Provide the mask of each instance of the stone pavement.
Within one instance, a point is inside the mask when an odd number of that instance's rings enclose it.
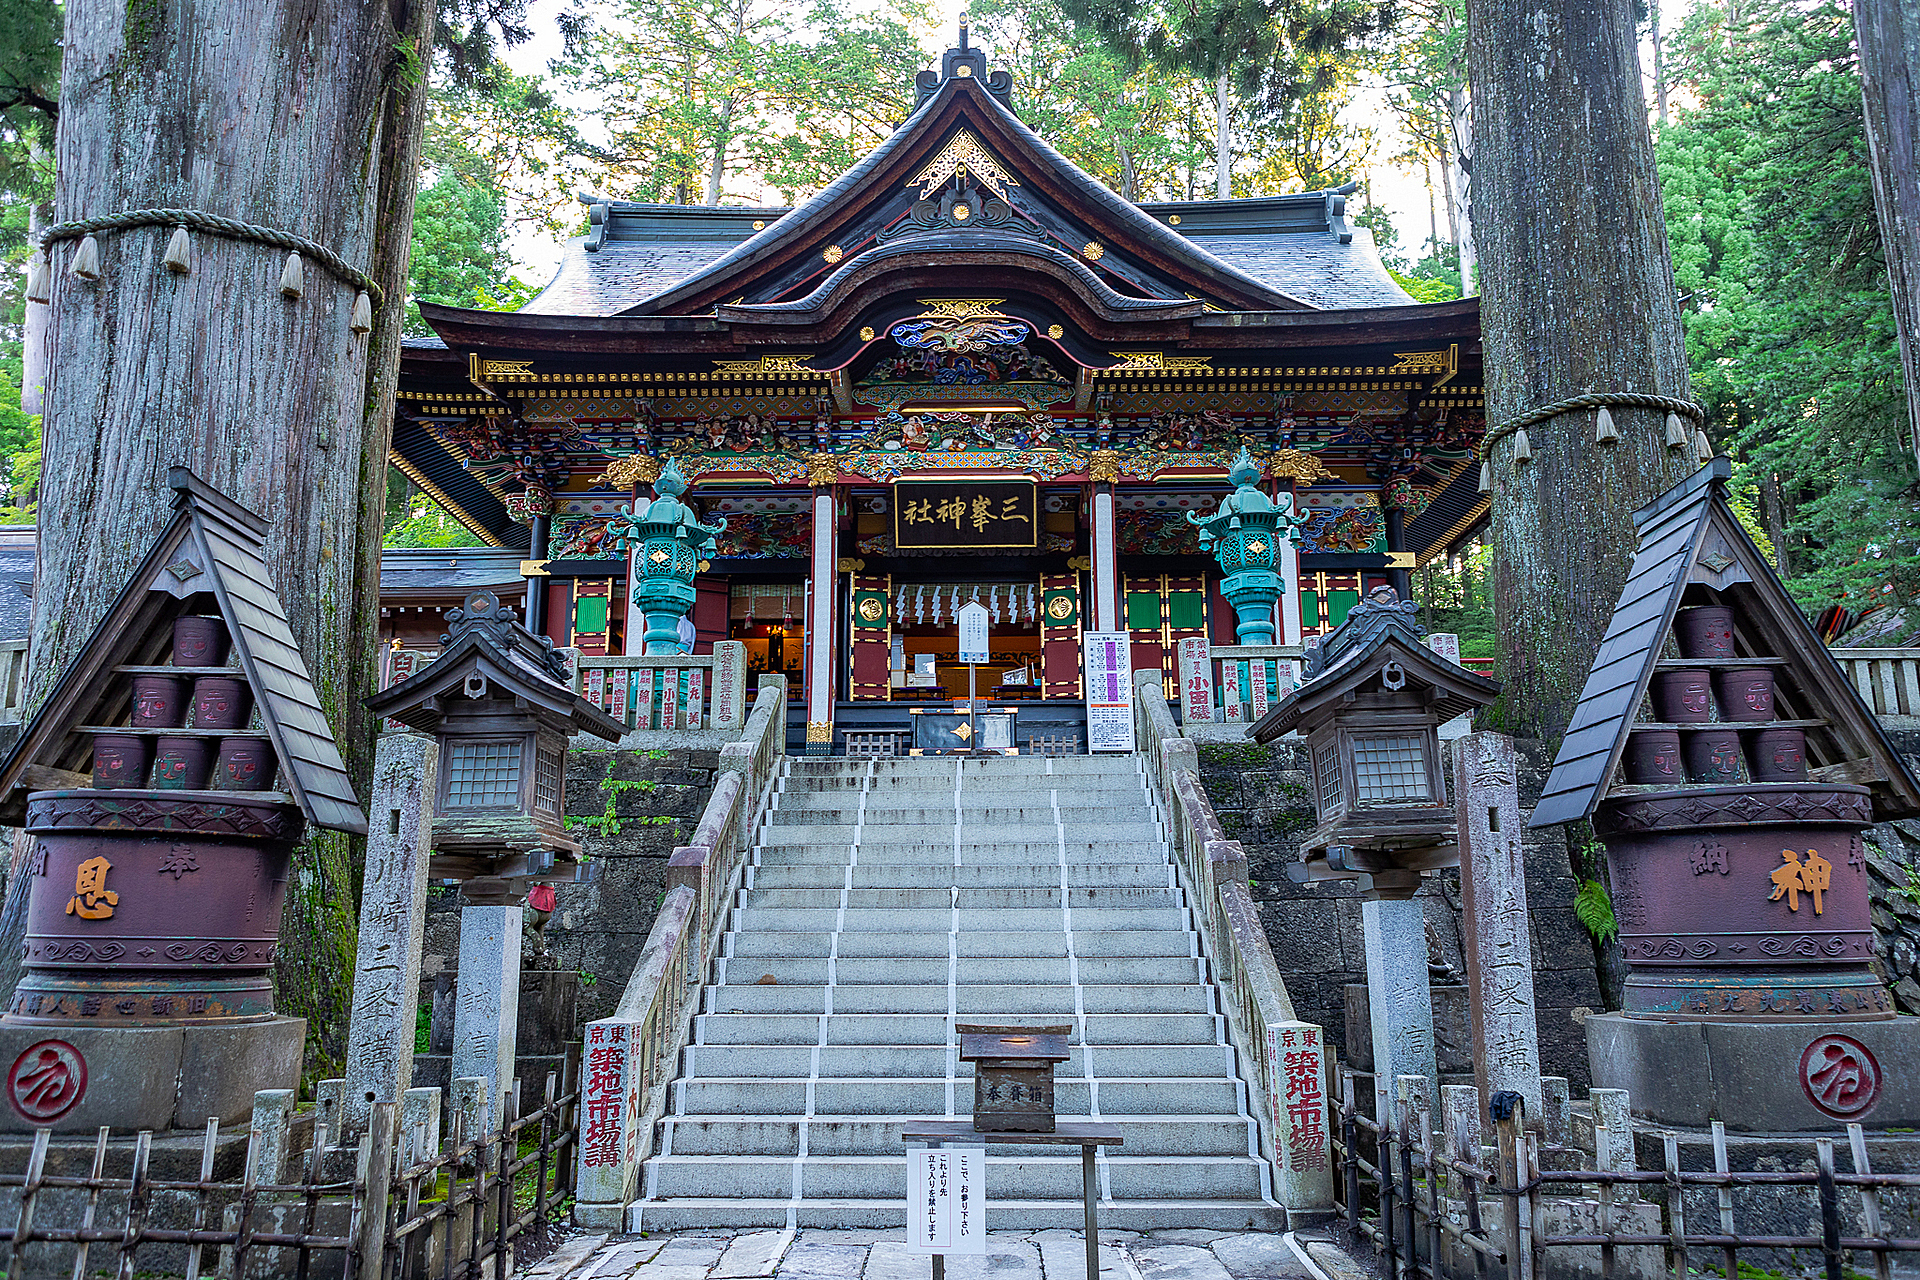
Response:
[[[745,1233],[700,1232],[644,1238],[601,1235],[574,1236],[522,1273],[529,1280],[928,1280],[932,1259],[905,1251],[901,1231],[765,1230]],[[1123,1230],[1101,1231],[1101,1280],[1365,1280],[1366,1272],[1318,1231],[1297,1233],[1296,1240],[1313,1258],[1309,1267],[1281,1233],[1235,1233],[1196,1229],[1175,1229],[1142,1234]],[[1031,1232],[991,1231],[986,1256],[948,1258],[947,1275],[954,1280],[979,1280],[991,1273],[993,1280],[1085,1280],[1086,1268],[1082,1234],[1061,1228]]]

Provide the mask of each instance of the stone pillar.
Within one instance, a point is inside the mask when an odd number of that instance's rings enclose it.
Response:
[[[1182,723],[1204,723],[1213,721],[1213,683],[1209,641],[1206,636],[1182,638],[1177,643],[1178,667],[1180,682]]]
[[[1539,1128],[1545,1117],[1532,973],[1532,950],[1514,744],[1504,733],[1480,732],[1464,735],[1454,746],[1454,775],[1475,1076],[1484,1097],[1510,1090],[1523,1095],[1528,1128]]]
[[[279,1185],[285,1182],[291,1143],[291,1122],[295,1108],[295,1090],[264,1090],[256,1092],[248,1139],[253,1153],[255,1183],[265,1185]]]
[[[1276,608],[1276,644],[1299,645],[1303,638],[1303,623],[1299,600],[1300,578],[1299,550],[1293,534],[1279,540],[1276,550],[1278,554],[1277,569],[1282,579],[1282,592]],[[1298,515],[1298,499],[1292,482],[1276,482],[1273,495],[1277,504],[1284,494]],[[1298,682],[1299,673],[1290,660],[1283,660],[1283,664],[1291,673],[1294,683]]]
[[[808,655],[806,749],[807,755],[828,755],[832,754],[834,709],[835,621],[837,593],[837,506],[831,483],[815,487],[812,516],[812,545],[809,611],[807,622]]]
[[[1332,1215],[1333,1199],[1327,1069],[1321,1027],[1297,1021],[1270,1023],[1265,1028],[1266,1076],[1271,1086],[1270,1108],[1278,1176],[1277,1196],[1288,1212],[1290,1225],[1301,1221],[1300,1215]]]
[[[1362,903],[1372,1039],[1376,1120],[1383,1124],[1392,1122],[1395,1079],[1401,1075],[1421,1075],[1431,1080],[1438,1078],[1424,913],[1418,899]]]
[[[1096,483],[1092,508],[1092,572],[1095,630],[1109,632],[1123,630],[1119,606],[1117,562],[1113,487],[1112,483]]]
[[[357,1132],[368,1126],[370,1101],[395,1102],[411,1087],[425,903],[431,845],[432,799],[437,785],[438,745],[433,739],[410,733],[387,733],[377,742],[351,1016],[346,1060],[345,1123]]]
[[[747,676],[744,642],[720,641],[713,645],[714,659],[710,724],[713,729],[737,732],[744,727],[746,708],[745,688]]]
[[[523,909],[519,906],[467,903],[462,904],[451,1073],[456,1080],[473,1078],[481,1080],[490,1115],[503,1089],[512,1081],[516,1047]]]

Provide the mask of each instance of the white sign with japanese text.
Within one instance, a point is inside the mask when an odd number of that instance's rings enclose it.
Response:
[[[910,1149],[907,1192],[908,1252],[930,1254],[985,1255],[986,1246],[985,1146]]]
[[[989,611],[980,602],[974,601],[960,608],[958,619],[959,626],[958,661],[965,664],[983,664],[989,662]]]
[[[1089,752],[1131,752],[1135,749],[1132,697],[1130,638],[1127,632],[1086,632],[1082,642]]]

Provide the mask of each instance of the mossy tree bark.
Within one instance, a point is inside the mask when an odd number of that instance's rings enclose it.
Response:
[[[171,514],[166,470],[182,463],[270,520],[269,564],[331,723],[364,797],[371,767],[371,727],[361,702],[373,683],[379,548],[415,181],[425,107],[425,58],[434,7],[426,0],[341,5],[315,0],[263,0],[240,7],[214,0],[68,0],[57,150],[56,222],[153,207],[185,207],[309,237],[367,272],[386,293],[369,335],[350,331],[356,288],[307,261],[304,296],[290,301],[279,288],[287,253],[264,245],[194,234],[192,271],[180,276],[160,264],[170,227],[101,232],[98,282],[69,274],[78,241],[55,245],[30,699],[41,699]],[[333,833],[318,833],[297,853],[278,953],[278,1007],[309,1020],[309,1045],[331,1059],[344,1043],[355,957],[356,850]],[[15,956],[24,906],[11,892],[0,928],[0,955]]]
[[[1555,401],[1595,390],[1687,396],[1688,374],[1628,0],[1471,0],[1469,42],[1473,114],[1473,217],[1478,246],[1488,423],[1497,425]],[[1631,564],[1634,541],[1631,512],[1689,473],[1690,453],[1667,450],[1662,412],[1612,409],[1622,442],[1607,449],[1594,444],[1595,410],[1563,415],[1528,430],[1534,461],[1514,469],[1512,436],[1494,446],[1491,524],[1494,543],[1498,674],[1505,684],[1505,729],[1555,741],[1563,732]]]
[[[1853,15],[1860,58],[1865,125],[1871,156],[1875,199],[1905,377],[1912,447],[1920,458],[1920,0],[1854,0]]]

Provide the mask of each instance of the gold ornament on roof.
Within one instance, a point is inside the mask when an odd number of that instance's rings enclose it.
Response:
[[[859,336],[862,341],[872,341],[876,336],[876,331],[870,326],[865,326],[860,329]]]
[[[1048,326],[1047,336],[1052,339],[1059,339],[1063,337],[1064,331],[1062,326],[1058,324]]]
[[[608,465],[600,479],[615,488],[632,489],[641,484],[650,484],[660,476],[661,464],[657,459],[644,455],[636,454],[617,459]]]
[[[833,455],[825,453],[815,453],[807,458],[808,478],[809,486],[815,488],[829,488],[838,482],[840,471],[839,463]]]
[[[970,131],[963,129],[956,133],[930,164],[905,185],[918,188],[921,199],[928,198],[935,190],[957,176],[970,176],[1003,200],[1010,200],[1007,189],[1020,185],[997,160],[989,154]],[[964,66],[960,70],[971,74]]]
[[[1312,483],[1317,481],[1338,479],[1336,475],[1328,469],[1315,456],[1293,449],[1279,449],[1270,454],[1266,461],[1265,472],[1271,478],[1293,480],[1297,482]]]
[[[1089,261],[1098,261],[1104,254],[1104,247],[1097,241],[1089,241],[1082,249],[1083,254]]]
[[[1114,483],[1118,481],[1121,456],[1116,450],[1099,450],[1090,455],[1088,470],[1089,477],[1092,481],[1100,483]]]
[[[822,255],[824,260],[830,264],[839,262],[845,254],[842,247],[836,244],[827,246]]]
[[[920,319],[942,316],[963,320],[977,316],[1004,318],[1003,313],[995,309],[1006,300],[1002,298],[968,298],[934,299],[921,298],[915,300],[928,310],[913,318]]]

